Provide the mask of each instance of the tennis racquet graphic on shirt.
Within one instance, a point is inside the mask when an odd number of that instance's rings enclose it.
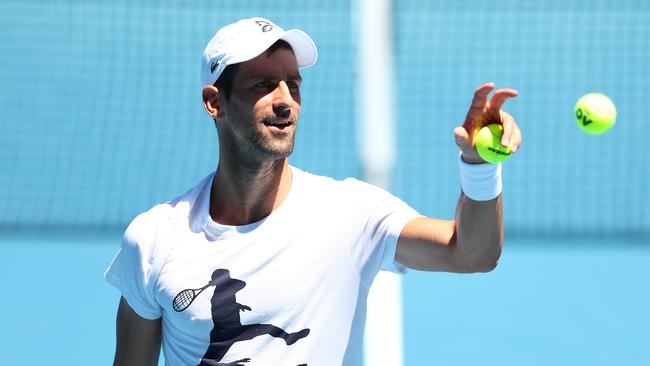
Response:
[[[198,289],[186,289],[182,291],[176,295],[173,301],[173,309],[178,312],[181,312],[188,308],[200,293],[207,288],[216,284],[216,281],[210,281],[204,286]]]

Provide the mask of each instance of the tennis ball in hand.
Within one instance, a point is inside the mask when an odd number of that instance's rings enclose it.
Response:
[[[503,133],[501,124],[490,124],[481,128],[476,134],[474,138],[475,147],[480,157],[484,160],[490,163],[498,163],[506,160],[513,154],[509,147],[506,147],[501,144],[502,133]]]
[[[615,123],[617,112],[614,104],[606,95],[598,93],[589,93],[580,98],[576,104],[575,109],[576,122],[582,130],[590,134],[602,134],[611,128]]]

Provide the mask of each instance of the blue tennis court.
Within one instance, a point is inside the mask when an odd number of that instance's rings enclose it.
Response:
[[[523,240],[508,242],[499,267],[492,273],[476,275],[454,275],[435,273],[411,272],[404,276],[404,335],[405,365],[558,365],[644,365],[650,363],[648,344],[650,324],[650,292],[646,283],[650,275],[650,249],[646,243],[619,241],[599,241],[597,247],[577,240],[561,243],[550,241]],[[119,238],[89,240],[67,239],[1,239],[0,246],[3,262],[0,272],[5,299],[1,307],[3,364],[40,365],[44,360],[53,365],[109,364],[114,350],[114,319],[119,293],[103,282],[102,274],[119,244]]]

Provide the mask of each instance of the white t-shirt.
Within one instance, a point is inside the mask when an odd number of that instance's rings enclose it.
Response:
[[[162,345],[167,365],[231,365],[323,366],[360,364],[368,293],[372,281],[380,269],[399,272],[404,268],[394,260],[399,234],[407,222],[420,215],[401,200],[381,189],[354,179],[339,181],[307,173],[292,167],[293,178],[290,193],[282,204],[262,221],[242,226],[228,226],[214,223],[208,212],[213,173],[178,199],[157,206],[137,217],[126,230],[121,248],[105,274],[106,280],[119,289],[130,306],[141,316],[148,319],[162,318],[163,334]],[[173,303],[189,293],[184,304]],[[184,289],[197,289],[180,294]]]

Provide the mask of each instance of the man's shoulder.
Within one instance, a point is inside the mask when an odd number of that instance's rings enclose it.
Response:
[[[159,231],[160,227],[165,227],[174,220],[182,220],[188,218],[194,206],[200,203],[200,197],[205,187],[211,180],[214,174],[214,172],[204,178],[187,191],[171,200],[157,204],[138,215],[132,220],[125,233],[125,239],[133,238],[136,242],[145,239],[151,239]]]
[[[301,181],[304,182],[303,186],[313,194],[316,193],[322,197],[332,195],[345,198],[350,196],[358,198],[373,196],[382,196],[388,192],[376,186],[353,177],[347,177],[340,179],[328,176],[315,174],[294,168],[300,175]]]
[[[292,167],[293,174],[296,174],[302,184],[302,186],[308,189],[326,190],[322,193],[333,190],[344,189],[352,187],[362,182],[354,178],[348,177],[342,179],[324,175],[317,174]]]

